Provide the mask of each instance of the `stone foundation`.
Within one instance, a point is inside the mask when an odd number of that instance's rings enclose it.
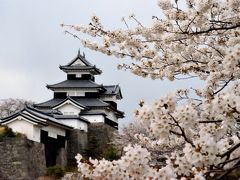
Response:
[[[46,166],[44,149],[44,145],[40,143],[33,142],[24,138],[19,138],[5,138],[1,141],[0,142],[0,179],[9,180],[31,180],[35,179],[40,176],[44,175],[46,172]]]
[[[88,131],[88,139],[89,143],[88,148],[88,156],[93,158],[97,158],[98,159],[103,157],[109,143],[112,139],[113,135],[113,133],[117,131],[116,129],[104,123],[91,123],[93,124],[89,124]]]
[[[88,141],[87,133],[83,131],[75,129],[74,130],[68,131],[67,134],[67,166],[72,167],[76,167],[77,165],[75,157],[79,152],[82,156],[87,157]]]
[[[102,158],[107,148],[109,142],[110,142],[114,132],[116,132],[116,129],[104,123],[93,123],[88,125],[88,133],[76,129],[71,131],[67,132],[67,166],[71,167],[75,167],[77,166],[75,156],[79,153],[85,158],[86,158],[90,157],[99,159]]]
[[[0,180],[33,180],[40,176],[44,176],[46,172],[46,168],[45,151],[44,144],[31,141],[25,138],[19,137],[12,138],[8,137],[3,139],[0,143]],[[57,156],[56,163],[62,167],[77,167],[75,156],[79,153],[86,158],[90,157],[99,159],[103,157],[105,151],[116,129],[106,124],[102,123],[95,123],[93,124],[89,124],[88,133],[80,130],[72,130],[67,132],[67,139],[66,150],[63,148],[60,149]]]

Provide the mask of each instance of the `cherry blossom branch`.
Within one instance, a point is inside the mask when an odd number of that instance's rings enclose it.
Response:
[[[226,156],[228,156],[234,151],[240,147],[240,143],[239,143],[235,145],[234,146],[224,153],[219,156],[222,157],[222,158]]]
[[[240,167],[239,163],[240,165],[240,161],[238,161],[234,166],[228,169],[222,171],[227,171],[221,175],[215,178],[218,180],[220,180],[224,178],[225,177],[235,169]]]
[[[207,30],[202,31],[198,31],[190,33],[188,32],[184,32],[183,34],[193,35],[197,35],[202,34],[209,33],[213,31],[219,31],[228,30],[235,29],[240,27],[240,23],[237,24],[229,27],[224,27],[214,28],[210,28]]]
[[[233,79],[233,77],[232,77],[227,81],[225,83],[220,89],[213,93],[213,96],[217,94],[223,90]]]
[[[192,142],[192,141],[189,140],[186,135],[184,130],[179,124],[177,120],[169,113],[168,114],[175,123],[178,128],[180,129],[181,133],[176,133],[178,132],[170,131],[177,135],[179,135],[183,137],[185,141],[189,143],[189,145],[190,143],[192,147],[196,147],[195,146]]]

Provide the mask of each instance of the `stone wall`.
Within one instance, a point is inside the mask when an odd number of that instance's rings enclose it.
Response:
[[[118,130],[104,123],[91,123],[93,124],[89,124],[88,131],[88,156],[94,158],[98,158],[98,159],[103,157],[110,141],[112,140],[113,134],[113,133],[117,131]]]
[[[59,149],[58,154],[56,160],[56,165],[57,165],[63,168],[63,170],[66,166],[67,168],[67,153],[65,149],[64,148],[60,148],[62,149]]]
[[[76,161],[75,156],[79,153],[85,157],[87,157],[88,141],[87,133],[83,131],[76,129],[72,130],[67,132],[67,166],[72,167],[76,167],[77,165]]]
[[[9,180],[31,180],[35,179],[40,176],[45,174],[46,170],[46,166],[44,149],[44,145],[39,143],[33,142],[25,138],[19,137],[15,138],[5,138],[1,141],[0,142],[0,179]]]
[[[28,140],[22,137],[18,137],[12,138],[8,137],[3,139],[0,143],[0,180],[33,180],[40,176],[45,175],[46,171],[46,165],[44,144],[39,143]],[[67,146],[66,150],[62,148],[59,152],[56,160],[57,164],[63,167],[77,167],[75,156],[79,153],[83,155],[86,158],[90,157],[95,158],[99,158],[103,157],[105,151],[109,142],[110,142],[113,133],[116,129],[106,124],[102,123],[96,123],[92,124],[89,124],[88,133],[80,130],[72,130],[67,133]]]
[[[103,157],[106,149],[107,149],[108,144],[113,136],[113,133],[117,131],[116,129],[104,123],[93,123],[88,125],[88,133],[75,129],[68,132],[67,133],[67,166],[72,167],[76,167],[77,165],[75,157],[79,152],[83,157],[87,158],[90,157],[94,158],[98,158],[98,159]]]

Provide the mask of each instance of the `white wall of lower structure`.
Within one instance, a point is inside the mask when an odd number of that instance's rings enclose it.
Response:
[[[41,127],[34,125],[33,128],[33,135],[34,141],[40,142],[41,140]]]
[[[30,121],[26,120],[27,119],[20,117],[18,117],[8,123],[4,124],[11,128],[14,132],[22,133],[22,134],[26,135],[27,138],[33,141],[40,142],[40,127]]]
[[[12,120],[6,123],[3,123],[3,125],[5,125],[9,127],[15,132],[21,133],[25,135],[28,139],[36,142],[40,142],[41,129],[48,132],[48,136],[53,138],[57,138],[57,135],[66,136],[66,130],[58,127],[56,126],[49,125],[47,126],[39,126],[38,124],[28,120],[22,117],[17,117]]]
[[[66,120],[60,120],[59,119],[60,123],[65,124],[72,127],[76,129],[84,130],[86,132],[88,131],[88,127],[87,123],[84,122],[77,119],[66,119],[68,120],[64,119]]]
[[[85,116],[81,116],[86,119],[91,123],[95,123],[104,122],[104,116],[102,115],[83,115]]]
[[[41,129],[48,132],[48,136],[53,138],[57,138],[57,135],[66,136],[66,130],[64,129],[59,128],[51,125],[47,126],[46,126],[42,128]]]

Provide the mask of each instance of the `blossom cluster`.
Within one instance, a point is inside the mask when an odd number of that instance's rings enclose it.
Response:
[[[66,29],[69,28],[66,32],[78,37],[76,33],[81,32],[96,38],[97,42],[87,39],[79,38],[82,44],[86,47],[105,54],[119,58],[132,57],[132,64],[120,64],[119,69],[129,69],[133,73],[140,76],[155,79],[167,78],[171,80],[197,77],[207,83],[203,89],[194,89],[195,95],[191,94],[189,90],[180,90],[160,99],[151,105],[141,102],[140,107],[135,113],[135,119],[144,126],[144,133],[136,133],[134,136],[137,140],[135,145],[130,145],[125,148],[125,154],[118,161],[94,160],[90,159],[88,163],[82,162],[81,156],[78,156],[78,167],[83,177],[93,179],[193,179],[222,178],[238,167],[240,163],[240,137],[239,133],[240,103],[240,14],[240,0],[185,0],[186,5],[181,7],[178,0],[158,0],[158,5],[164,15],[163,19],[153,15],[153,24],[145,27],[133,14],[130,19],[137,22],[137,26],[132,28],[127,25],[127,29],[105,30],[98,17],[94,16],[89,26],[77,25],[63,25]],[[152,163],[153,153],[152,148],[170,148],[171,153],[167,153],[164,165],[156,168]],[[128,23],[123,18],[124,23]],[[172,147],[180,147],[175,149]]]
[[[234,65],[238,65],[240,33],[239,27],[240,25],[240,12],[239,8],[240,4],[239,0],[224,0],[220,1],[214,0],[206,0],[202,1],[194,0],[185,0],[187,7],[181,8],[177,1],[165,0],[159,0],[158,4],[166,17],[162,19],[155,16],[152,25],[146,27],[137,20],[135,16],[130,16],[130,18],[139,22],[137,27],[125,29],[105,30],[98,17],[94,16],[89,26],[77,25],[62,25],[66,28],[70,27],[75,32],[81,32],[94,37],[100,37],[99,41],[95,42],[88,39],[81,38],[81,43],[85,46],[93,50],[109,55],[117,56],[117,58],[130,57],[135,61],[130,65],[125,64],[118,66],[121,68],[130,69],[133,73],[144,77],[148,76],[154,79],[159,78],[161,79],[165,77],[171,80],[177,79],[182,75],[194,75],[200,78],[208,81],[210,89],[218,85],[218,80],[228,80],[234,74],[233,78],[239,77],[239,66]],[[218,72],[223,70],[223,73]]]
[[[240,147],[240,140],[238,134],[239,129],[238,120],[240,113],[240,104],[239,97],[240,87],[238,81],[229,88],[223,92],[219,92],[212,101],[204,100],[200,104],[195,102],[190,98],[187,102],[178,104],[178,99],[171,94],[150,105],[142,104],[135,116],[146,128],[148,137],[141,134],[136,134],[140,145],[142,140],[142,142],[155,144],[157,139],[158,147],[170,143],[177,144],[181,144],[182,148],[166,155],[166,161],[163,167],[155,167],[150,163],[152,156],[148,150],[138,145],[130,145],[124,148],[125,154],[118,160],[113,161],[101,160],[93,160],[90,158],[88,163],[82,161],[81,155],[77,155],[78,167],[83,178],[98,179],[104,178],[109,179],[177,179],[181,178],[204,179],[208,176],[216,176],[215,171],[234,167],[239,160],[240,154],[240,149],[235,147]]]
[[[130,146],[125,147],[124,150],[126,152],[124,156],[119,160],[113,161],[112,162],[102,159],[104,160],[95,160],[89,159],[89,163],[82,163],[82,157],[79,153],[76,157],[78,164],[79,171],[81,174],[83,178],[98,179],[103,179],[101,178],[110,179],[141,179],[158,178],[161,174],[156,170],[149,167],[148,163],[150,159],[150,153],[145,149],[137,145],[133,146],[128,145]]]

